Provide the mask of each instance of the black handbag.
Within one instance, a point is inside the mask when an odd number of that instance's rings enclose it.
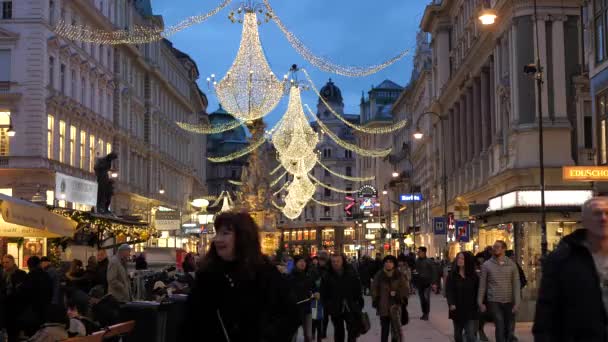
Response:
[[[407,304],[406,306],[405,304],[401,306],[401,325],[404,326],[408,324],[409,322],[409,314],[407,310]]]
[[[367,312],[361,312],[360,317],[360,333],[361,335],[365,334],[371,329],[371,325],[369,315],[368,316]]]

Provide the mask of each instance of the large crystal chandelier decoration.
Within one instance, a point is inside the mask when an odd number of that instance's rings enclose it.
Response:
[[[272,138],[272,142],[277,152],[277,156],[284,169],[291,174],[298,176],[306,175],[315,165],[317,161],[317,155],[314,150],[319,141],[319,137],[310,125],[303,110],[300,90],[300,86],[294,83],[291,87],[288,108],[273,134]]]
[[[219,101],[227,111],[240,120],[251,121],[262,118],[276,107],[284,93],[285,80],[279,80],[272,71],[267,61],[262,48],[258,30],[261,21],[258,21],[256,12],[261,11],[253,2],[247,2],[239,7],[239,14],[244,13],[243,18],[237,21],[243,24],[241,43],[235,60],[223,79],[216,81],[214,75],[207,79],[208,83],[213,85]],[[229,18],[235,23],[233,14]]]

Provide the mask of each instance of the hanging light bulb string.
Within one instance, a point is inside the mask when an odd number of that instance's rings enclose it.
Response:
[[[311,198],[312,201],[320,205],[330,207],[334,207],[342,205],[344,203],[334,202],[327,202],[319,200],[318,200],[313,197],[314,198]]]
[[[277,25],[293,48],[306,60],[321,70],[324,71],[348,77],[361,77],[371,75],[393,64],[409,54],[409,49],[406,49],[394,57],[378,65],[366,66],[343,66],[335,63],[327,59],[317,56],[294,34],[288,30],[281,20],[276,14],[272,8],[268,0],[264,0],[264,3],[268,11]]]
[[[290,183],[289,182],[285,182],[281,187],[280,189],[273,193],[273,197],[277,195],[286,189]]]
[[[244,156],[252,152],[261,146],[265,143],[266,139],[263,134],[258,140],[250,143],[249,146],[222,157],[207,157],[208,160],[214,163],[222,163],[234,160]]]
[[[238,186],[242,186],[243,184],[243,182],[234,180],[228,180],[228,183]]]
[[[273,187],[280,182],[287,173],[287,171],[284,172],[274,180],[270,183],[270,187]]]
[[[390,154],[392,149],[388,148],[381,150],[370,150],[361,148],[354,144],[348,142],[341,139],[322,122],[322,120],[317,120],[317,119],[311,109],[306,105],[305,105],[308,111],[310,117],[316,121],[323,132],[338,145],[348,150],[350,150],[362,156],[377,158],[378,157],[385,157]]]
[[[243,125],[243,122],[239,120],[233,120],[226,123],[218,125],[200,124],[195,124],[180,122],[175,122],[179,127],[184,130],[192,133],[203,134],[217,134],[229,131]]]
[[[313,90],[315,94],[329,110],[332,114],[346,125],[360,132],[370,134],[386,134],[394,132],[407,126],[409,121],[403,120],[390,125],[387,125],[379,127],[367,127],[355,124],[354,124],[346,119],[341,115],[334,110],[333,108],[325,99],[320,93],[308,73],[305,69],[300,69],[304,74],[310,84],[311,89]]]
[[[321,160],[317,160],[317,164],[327,171],[331,174],[337,177],[350,181],[358,182],[371,181],[375,179],[375,176],[365,177],[354,177],[341,174],[331,169],[320,161]]]
[[[280,163],[277,167],[270,172],[270,175],[274,175],[277,172],[282,168],[282,166]]]
[[[164,29],[158,26],[145,26],[137,25],[128,29],[108,31],[103,29],[98,29],[83,25],[77,25],[69,24],[63,20],[59,20],[53,29],[57,35],[70,40],[106,45],[131,44],[145,44],[161,40],[187,28],[205,21],[219,12],[230,4],[232,0],[225,0],[210,12],[202,14],[188,17],[177,24]]]
[[[331,186],[322,182],[309,173],[308,175],[313,182],[313,183],[327,189],[340,193],[349,194],[356,193],[356,190],[351,190],[339,189]]]
[[[220,204],[220,203],[223,199],[225,194],[225,191],[222,191],[220,194],[212,204],[208,205],[208,207],[214,207]]]

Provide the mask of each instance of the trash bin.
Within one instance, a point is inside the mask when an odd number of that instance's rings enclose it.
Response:
[[[167,307],[166,338],[165,342],[178,342],[179,332],[184,319],[185,308],[187,300],[187,295],[178,294],[170,296],[170,303]]]
[[[122,340],[136,342],[142,341],[151,342],[165,342],[167,317],[167,305],[155,302],[140,301],[127,303],[121,306],[121,320],[124,321],[134,320],[136,322],[134,330],[130,335]]]

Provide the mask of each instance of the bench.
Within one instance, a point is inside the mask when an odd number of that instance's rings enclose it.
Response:
[[[129,321],[113,325],[96,332],[90,335],[86,336],[75,337],[65,340],[67,342],[100,342],[107,338],[109,338],[127,335],[132,332],[135,326],[135,321]]]

